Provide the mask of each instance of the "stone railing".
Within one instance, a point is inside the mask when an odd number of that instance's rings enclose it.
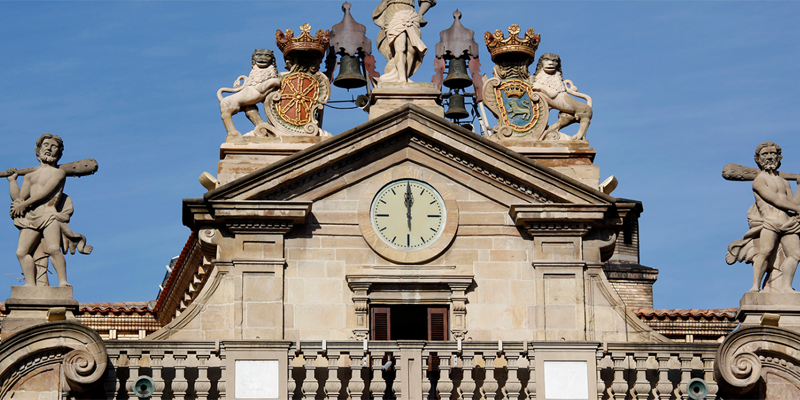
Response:
[[[543,398],[547,378],[541,369],[547,354],[583,354],[589,368],[588,388],[595,391],[588,396],[599,400],[650,399],[688,399],[687,384],[691,378],[702,378],[708,383],[709,393],[706,399],[716,399],[717,387],[712,373],[717,344],[611,344],[555,342],[454,342],[397,341],[342,342],[286,342],[288,350],[282,364],[286,366],[288,378],[280,399],[343,399],[375,400],[412,399],[517,400]],[[154,383],[152,399],[223,399],[231,388],[226,365],[226,343],[140,341],[121,344],[109,343],[110,367],[103,387],[107,399],[136,398],[133,385],[136,376],[149,375]]]
[[[224,355],[220,357],[217,342],[186,342],[132,341],[128,342],[106,341],[109,364],[102,388],[107,399],[139,399],[134,391],[134,384],[137,377],[144,375],[152,379],[152,399],[177,399],[181,400],[189,398],[200,400],[225,398],[226,386],[224,378],[225,374]]]

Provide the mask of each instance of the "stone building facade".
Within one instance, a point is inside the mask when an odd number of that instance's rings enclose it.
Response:
[[[652,288],[659,271],[640,265],[638,220],[644,209],[640,201],[611,197],[612,187],[601,179],[585,134],[591,114],[591,99],[570,111],[525,80],[504,75],[518,66],[500,55],[533,57],[539,38],[531,29],[521,37],[515,24],[509,38],[487,32],[486,41],[498,68],[482,87],[485,95],[501,89],[537,105],[545,117],[548,104],[564,108],[554,124],[532,122],[513,134],[516,108],[501,92],[489,107],[500,123],[485,137],[444,118],[440,90],[434,84],[380,82],[371,93],[369,121],[334,136],[322,131],[312,113],[287,112],[281,96],[307,102],[308,110],[318,110],[330,94],[329,78],[309,66],[321,59],[313,50],[331,39],[325,31],[312,38],[305,24],[299,36],[278,31],[278,45],[297,68],[270,79],[289,80],[305,89],[290,93],[284,84],[276,97],[263,92],[268,121],[253,120],[254,130],[242,136],[228,123],[216,177],[204,178],[209,190],[202,198],[183,200],[183,222],[192,232],[154,302],[77,304],[69,288],[15,287],[3,310],[0,349],[0,399],[224,399],[595,399],[794,398],[800,395],[800,338],[793,312],[779,308],[738,310],[652,310]],[[575,138],[546,129],[567,120],[582,124]],[[315,89],[315,98],[303,98],[306,89]],[[552,54],[541,63],[556,62]]]

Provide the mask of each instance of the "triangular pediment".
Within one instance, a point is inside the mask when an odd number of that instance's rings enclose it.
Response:
[[[615,199],[574,179],[517,153],[411,104],[349,130],[209,192],[204,197],[206,201],[277,200],[316,200],[371,176],[392,165],[409,162],[431,167],[456,180],[477,180],[517,197],[520,203],[613,204]]]

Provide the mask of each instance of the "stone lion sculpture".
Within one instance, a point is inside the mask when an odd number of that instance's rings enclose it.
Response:
[[[553,131],[557,132],[561,129],[576,122],[580,123],[579,131],[571,138],[575,140],[585,140],[587,130],[592,117],[592,99],[587,95],[578,92],[572,81],[563,79],[561,65],[561,59],[557,54],[545,53],[540,58],[534,75],[530,79],[534,89],[542,93],[543,97],[550,107],[559,110],[558,120],[548,128],[546,134]],[[583,98],[588,102],[583,103],[572,96]]]
[[[256,104],[264,101],[268,94],[280,87],[280,80],[273,51],[266,49],[256,49],[252,56],[251,72],[249,76],[239,76],[233,84],[234,88],[222,88],[218,90],[217,95],[220,105],[221,117],[228,135],[233,136],[240,136],[233,123],[232,116],[243,110],[248,119],[256,126],[264,122],[260,115]],[[234,93],[227,97],[223,97],[223,93]]]

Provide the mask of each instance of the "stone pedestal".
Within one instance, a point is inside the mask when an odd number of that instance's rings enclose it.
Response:
[[[589,147],[589,142],[584,140],[542,141],[535,141],[525,138],[502,138],[494,134],[488,138],[526,157],[534,160],[548,167],[552,168],[594,188],[599,188],[600,174],[599,167],[593,164],[596,153],[595,149]]]
[[[33,286],[11,286],[11,298],[6,300],[5,305],[8,315],[2,322],[0,338],[4,339],[13,333],[28,327],[46,322],[48,313],[51,309],[60,308],[65,308],[65,318],[75,320],[74,313],[78,311],[79,303],[73,299],[73,287]],[[59,314],[56,309],[52,314]]]
[[[273,163],[320,142],[329,136],[257,136],[249,134],[241,137],[227,137],[225,142],[220,147],[220,161],[218,165],[217,175],[218,185],[223,185],[243,176],[265,167]]]
[[[800,293],[777,293],[749,292],[744,295],[740,301],[740,309],[736,317],[743,327],[760,325],[761,318],[765,313],[781,315],[777,326],[800,333]]]
[[[369,120],[374,119],[406,104],[412,103],[425,109],[444,119],[444,112],[443,108],[439,103],[439,99],[442,93],[431,83],[390,83],[382,82],[372,91],[372,103],[369,113]]]

